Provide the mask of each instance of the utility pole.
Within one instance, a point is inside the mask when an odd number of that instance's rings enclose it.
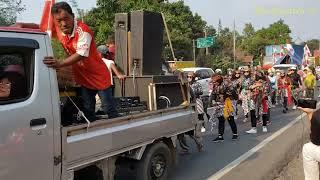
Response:
[[[236,46],[235,48],[236,42],[236,41],[235,37],[236,39],[235,34],[235,20],[234,18],[233,29],[233,48],[234,60],[233,65],[234,63],[234,70],[236,67]]]
[[[196,60],[196,54],[195,56],[196,52],[195,45],[195,40],[193,38],[193,60],[195,64]]]
[[[207,38],[207,31],[206,27],[204,31],[205,35],[205,38]],[[209,51],[207,46],[206,49],[206,55],[209,55]]]

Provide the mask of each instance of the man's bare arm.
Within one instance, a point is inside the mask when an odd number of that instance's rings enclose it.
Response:
[[[53,57],[45,57],[43,61],[48,67],[55,68],[55,69],[58,68],[69,66],[74,64],[84,59],[85,57],[82,56],[76,53],[72,55],[65,59],[66,60],[60,61],[58,60]]]

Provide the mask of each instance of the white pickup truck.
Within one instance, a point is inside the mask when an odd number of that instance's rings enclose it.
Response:
[[[157,111],[153,111],[112,119],[102,119],[89,124],[81,124],[65,127],[61,126],[61,118],[60,99],[56,71],[45,66],[42,61],[45,56],[53,56],[50,38],[47,34],[33,29],[24,29],[0,27],[0,84],[0,88],[11,88],[9,97],[0,89],[0,180],[47,180],[100,179],[109,180],[113,179],[117,168],[126,160],[133,162],[137,172],[137,180],[166,179],[176,160],[177,135],[192,131],[198,132],[196,114],[191,106],[185,107],[179,106]]]

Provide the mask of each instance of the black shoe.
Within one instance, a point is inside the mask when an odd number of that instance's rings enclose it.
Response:
[[[238,135],[234,134],[232,137],[233,142],[234,141],[238,140]]]
[[[96,115],[106,115],[104,111],[100,110],[99,109],[96,113]]]
[[[223,136],[219,136],[212,141],[216,143],[222,142],[224,141],[224,140]]]
[[[287,113],[287,110],[285,109],[283,109],[283,113]]]

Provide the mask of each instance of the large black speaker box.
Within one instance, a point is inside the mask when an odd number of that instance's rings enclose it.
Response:
[[[115,15],[115,42],[116,48],[115,57],[115,61],[119,69],[120,68],[123,72],[124,74],[128,75],[128,39],[129,21],[128,14],[126,13],[119,13]]]
[[[131,41],[130,45],[131,51],[131,57],[129,60],[129,76],[134,74],[139,76],[146,75],[160,75],[162,71],[162,62],[161,58],[163,47],[163,33],[164,27],[162,17],[160,13],[151,12],[145,11],[132,11],[130,17],[130,21]]]

